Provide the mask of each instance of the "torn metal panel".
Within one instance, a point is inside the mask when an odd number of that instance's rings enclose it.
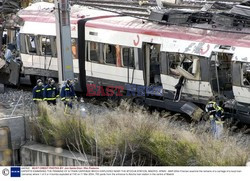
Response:
[[[249,6],[237,5],[233,7],[230,11],[230,13],[232,13],[244,16],[250,16],[250,7]]]
[[[194,104],[190,102],[186,103],[181,107],[181,109],[182,111],[190,116],[193,120],[197,121],[201,120],[202,117],[204,113],[202,109]]]
[[[213,15],[212,21],[214,24],[214,26],[219,26],[219,25],[227,27],[233,27],[235,22],[234,15],[233,15],[229,13],[224,13],[224,12],[222,13],[218,13]]]
[[[164,11],[151,11],[149,18],[149,20],[158,21],[162,21],[164,17]]]
[[[0,3],[0,7],[1,13],[7,14],[12,13],[16,13],[20,7],[20,1],[18,0],[3,0],[1,4]]]
[[[5,60],[4,60],[0,58],[0,70],[4,67],[6,63]]]
[[[11,60],[10,63],[9,67],[10,71],[9,82],[15,85],[17,85],[19,83],[19,79],[20,69],[21,68],[20,64],[15,61]]]

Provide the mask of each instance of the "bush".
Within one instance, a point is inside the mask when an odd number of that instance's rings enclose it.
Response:
[[[206,124],[200,124],[194,125],[176,121],[176,115],[161,116],[157,113],[150,114],[142,108],[133,105],[123,100],[120,105],[108,111],[101,113],[88,115],[83,118],[78,110],[73,109],[71,114],[65,115],[63,105],[59,105],[55,107],[51,107],[44,104],[39,105],[39,115],[34,124],[36,128],[37,132],[38,141],[50,145],[64,148],[81,153],[96,156],[98,161],[95,165],[113,165],[117,166],[121,165],[136,166],[151,165],[166,166],[186,166],[190,165],[195,166],[236,166],[245,165],[248,158],[249,150],[238,143],[240,138],[234,136],[230,136],[231,133],[225,133],[222,139],[218,140],[214,139],[207,130]]]

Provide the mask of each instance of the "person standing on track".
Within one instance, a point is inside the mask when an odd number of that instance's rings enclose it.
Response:
[[[56,100],[59,96],[59,92],[56,86],[55,87],[55,83],[54,79],[50,78],[48,80],[48,84],[44,87],[43,94],[43,98],[44,96],[43,100],[46,101],[47,101],[48,104],[56,105]]]
[[[33,101],[36,103],[43,101],[43,90],[44,88],[43,83],[41,79],[38,79],[37,81],[37,85],[34,87],[32,93],[33,91]]]
[[[62,101],[64,101],[64,105],[65,103],[66,107],[70,107],[71,109],[73,107],[72,102],[75,99],[77,99],[77,96],[76,96],[72,81],[68,79],[64,85],[61,90],[60,96]]]
[[[223,131],[223,125],[224,121],[222,121],[222,120],[224,116],[224,109],[216,103],[215,99],[216,98],[213,97],[209,98],[209,102],[207,104],[205,109],[209,116],[211,127],[212,134],[213,134],[215,138],[219,139],[220,138]]]

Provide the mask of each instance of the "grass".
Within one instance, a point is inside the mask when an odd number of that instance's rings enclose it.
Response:
[[[209,132],[207,124],[203,123],[193,124],[177,121],[178,117],[169,115],[163,116],[156,112],[151,114],[144,109],[133,105],[123,100],[120,105],[109,111],[103,113],[87,115],[84,119],[78,110],[71,110],[75,114],[67,115],[64,114],[63,106],[49,107],[45,104],[39,105],[39,116],[34,122],[37,141],[50,145],[60,147],[84,154],[92,155],[98,157],[96,165],[115,166],[188,166],[237,166],[246,165],[249,153],[249,149],[241,141],[241,136],[233,136],[231,132],[227,131],[220,140],[213,138]]]

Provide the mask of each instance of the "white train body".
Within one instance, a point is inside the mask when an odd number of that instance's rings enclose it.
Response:
[[[244,112],[244,118],[249,117],[250,95],[250,86],[246,81],[250,80],[250,34],[238,34],[184,27],[160,25],[160,24],[130,17],[122,16],[106,12],[75,6],[72,8],[71,21],[71,30],[72,40],[78,44],[78,50],[71,50],[76,52],[73,61],[75,75],[79,77],[81,84],[96,84],[105,86],[112,85],[132,85],[149,87],[154,86],[160,87],[163,97],[155,99],[151,97],[146,97],[151,105],[155,104],[162,105],[170,110],[178,111],[180,106],[184,102],[190,101],[199,104],[205,104],[211,96],[220,95],[237,102],[239,108],[239,112]],[[19,15],[25,22],[20,30],[21,54],[23,65],[24,74],[52,77],[56,77],[58,69],[56,54],[56,30],[54,14],[50,11],[53,6],[46,3],[35,3],[37,5],[20,11]],[[173,102],[174,95],[176,91],[175,87],[179,81],[180,75],[186,78],[181,92],[181,101],[177,102]],[[152,61],[159,61],[160,72],[152,74],[153,68]],[[42,44],[46,42],[50,45],[48,52],[45,52]],[[35,38],[35,47],[33,50],[30,39]],[[192,66],[188,70],[184,67],[191,62]],[[125,66],[129,63],[132,66]]]

